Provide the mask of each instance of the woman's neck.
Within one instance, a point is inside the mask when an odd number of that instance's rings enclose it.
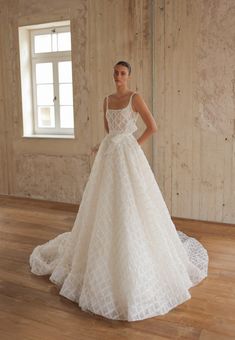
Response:
[[[116,91],[117,97],[122,97],[128,94],[129,94],[130,90],[126,87],[124,88],[117,88]]]

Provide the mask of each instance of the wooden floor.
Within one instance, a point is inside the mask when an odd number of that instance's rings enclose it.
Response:
[[[37,276],[31,273],[29,265],[29,255],[35,246],[45,242],[62,232],[71,230],[79,206],[26,199],[12,198],[0,195],[0,340],[31,340],[92,339],[112,340],[119,339],[137,340],[164,339],[211,339],[215,340],[226,339],[235,339],[235,226],[180,219],[173,219],[177,229],[197,238],[207,248],[209,255],[209,276],[197,286],[190,289],[192,298],[165,315],[140,321],[132,322],[108,320],[82,311],[77,304],[59,295],[57,287],[49,281],[48,276]]]

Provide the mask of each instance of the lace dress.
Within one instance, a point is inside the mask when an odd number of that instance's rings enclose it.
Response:
[[[167,313],[173,308],[191,298],[189,289],[197,284],[207,276],[208,264],[208,253],[201,243],[176,229],[144,152],[133,135],[137,128],[136,123],[139,114],[133,111],[131,103],[134,92],[130,98],[129,104],[124,109],[114,110],[108,109],[108,97],[106,115],[109,127],[109,133],[103,138],[93,164],[90,175],[85,187],[79,209],[72,230],[58,235],[45,243],[35,247],[30,256],[29,261],[32,273],[39,275],[50,275],[48,279],[59,287],[59,294],[77,303],[83,311],[88,311],[113,320],[136,321]]]

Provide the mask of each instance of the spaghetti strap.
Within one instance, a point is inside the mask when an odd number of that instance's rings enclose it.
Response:
[[[131,102],[133,95],[137,93],[135,92],[133,92],[130,97],[130,102]]]
[[[136,92],[133,92],[130,97],[129,104],[127,104],[131,106],[131,111],[132,109],[132,98],[135,93],[136,95]]]

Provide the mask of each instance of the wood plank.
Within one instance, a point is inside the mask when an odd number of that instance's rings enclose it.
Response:
[[[55,235],[55,228],[52,222],[54,217],[60,212],[57,219],[67,220],[66,216],[71,217],[76,212],[71,212],[72,208],[66,205],[61,212],[61,204],[52,204],[43,202],[38,208],[35,201],[27,200],[27,204],[23,205],[20,198],[18,207],[16,198],[0,198],[0,321],[0,335],[5,340],[34,339],[78,339],[111,339],[145,340],[160,339],[202,339],[213,335],[226,338],[235,337],[235,265],[234,261],[235,251],[234,245],[235,239],[235,226],[230,224],[208,223],[209,222],[174,218],[177,229],[201,241],[208,251],[209,255],[209,274],[208,278],[195,287],[190,289],[192,298],[164,315],[151,318],[137,322],[133,322],[109,320],[95,314],[83,312],[77,304],[59,295],[59,288],[49,280],[49,275],[38,276],[31,273],[29,263],[29,256],[34,246],[47,241],[46,237]],[[9,204],[10,212],[2,227],[1,208],[6,219],[6,210]],[[29,219],[28,225],[16,222],[18,213],[22,219],[25,212],[24,223]],[[35,225],[41,225],[43,230],[43,238],[39,237]],[[34,210],[36,214],[34,223],[32,219]],[[51,222],[48,225],[46,215]],[[29,224],[33,225],[30,232]]]

